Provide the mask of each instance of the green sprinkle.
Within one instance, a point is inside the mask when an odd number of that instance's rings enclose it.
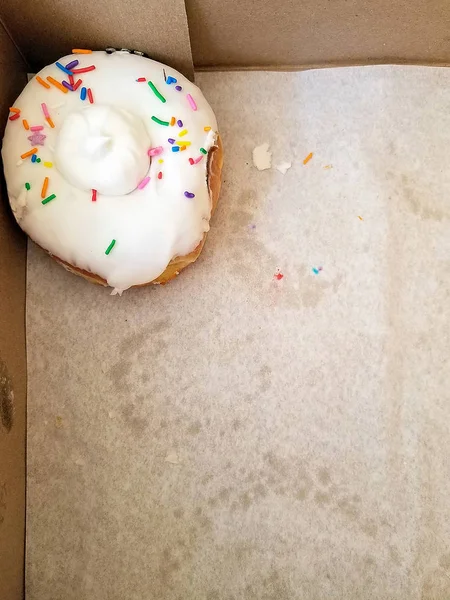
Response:
[[[154,116],[152,116],[151,119],[155,122],[161,125],[165,126],[169,126],[169,122],[167,121],[160,120],[160,119]]]
[[[202,146],[200,149],[200,153],[201,152],[206,155],[207,153],[207,152]]]
[[[31,188],[30,184],[27,182],[26,184],[25,182],[25,187],[28,192]]]
[[[48,203],[57,197],[55,196],[57,195],[53,194],[42,200],[42,204],[44,205]]]
[[[157,89],[153,83],[152,81],[148,81],[148,84],[149,86],[157,97],[164,103],[166,102],[166,99],[162,95]]]
[[[106,255],[109,255],[114,246],[117,240],[113,239],[108,247],[105,252]]]
[[[39,159],[38,157],[36,160],[37,163],[40,163],[41,161],[40,157]]]

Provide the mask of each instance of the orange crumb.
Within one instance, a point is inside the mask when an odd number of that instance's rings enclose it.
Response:
[[[312,159],[313,155],[313,154],[314,153],[310,152],[307,157],[303,160],[303,164],[305,165]]]

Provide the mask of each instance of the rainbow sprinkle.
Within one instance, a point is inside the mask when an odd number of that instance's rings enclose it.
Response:
[[[181,91],[182,89],[183,88],[179,85],[175,86],[175,88],[177,91]]]
[[[310,152],[307,157],[303,160],[303,164],[305,165],[313,158],[313,154],[314,153]]]
[[[185,129],[179,133],[180,138],[181,137],[187,134],[189,132],[187,131],[189,130]]]
[[[115,245],[116,244],[116,240],[114,238],[109,245],[105,252],[106,255],[109,255],[111,251]]]
[[[165,103],[166,101],[166,99],[162,95],[157,89],[153,83],[152,81],[148,81],[148,84],[151,89],[161,102]]]
[[[26,182],[28,183],[25,183],[25,187],[28,192],[31,188],[30,183]]]
[[[52,194],[46,198],[43,201],[42,199],[42,204],[44,205],[48,203],[56,198],[56,195],[54,194]]]
[[[184,192],[185,197],[189,198],[191,199],[195,197],[195,194],[191,192],[187,191]]]
[[[147,153],[150,157],[159,155],[160,154],[163,152],[163,147],[161,146],[157,146],[159,147],[150,148]]]
[[[96,66],[92,65],[91,66],[72,70],[72,74],[77,74],[89,72],[95,70]]]
[[[168,138],[168,142],[171,144],[174,144],[175,143],[175,139],[171,138]]]
[[[137,187],[139,190],[144,189],[149,182],[151,177],[147,176],[139,183]]]
[[[194,160],[194,164],[198,164],[203,158],[203,155],[201,155],[196,159]]]
[[[39,125],[40,126],[31,126],[30,129],[32,131],[39,131],[44,129],[44,127]]]
[[[204,131],[207,132],[208,132],[212,129],[211,128],[210,126],[206,126],[205,128],[204,126]]]
[[[76,59],[67,64],[65,68],[70,71],[72,68],[76,67],[79,63],[80,62]]]
[[[56,62],[55,65],[61,70],[68,75],[72,75],[72,71],[65,67],[65,66],[58,62]]]
[[[49,88],[52,87],[39,76],[36,76],[36,79],[40,85],[41,85],[47,89],[51,89]]]
[[[44,161],[44,167],[48,168],[52,168],[53,167],[53,163],[52,162]],[[40,162],[40,159],[37,159],[37,162]]]
[[[200,152],[202,152],[202,154],[206,155],[207,153],[206,149],[202,147],[200,148]]]
[[[172,117],[170,121],[170,126],[174,126],[176,121],[175,117]]]
[[[92,189],[92,194],[91,198],[92,202],[95,202],[97,199],[97,191],[96,189]]]
[[[86,49],[72,49],[72,53],[75,54],[88,54],[92,53],[92,50]]]
[[[189,103],[193,111],[197,111],[197,106],[194,100],[190,94],[187,94],[186,96]]]
[[[62,85],[70,91],[74,91],[73,88],[73,86],[69,83],[65,82],[67,81],[62,81]]]
[[[34,153],[31,157],[31,162],[33,163],[37,162],[37,158],[35,154]]]
[[[170,84],[174,83],[177,83],[177,79],[171,76],[168,76],[166,79],[166,83],[170,85]]]
[[[155,122],[161,125],[165,126],[169,126],[169,122],[168,121],[164,121],[154,116],[152,116],[151,119]]]
[[[160,171],[158,174],[158,176],[157,176],[159,180],[162,179],[163,175],[164,174]]]
[[[41,198],[45,198],[46,196],[49,181],[49,177],[45,177],[41,191]]]
[[[33,148],[29,151],[24,153],[20,156],[21,159],[25,159],[37,153],[38,151],[37,147]]]
[[[52,77],[48,76],[47,79],[47,81],[64,93],[68,93],[68,89],[63,86],[60,82],[56,80]]]
[[[172,148],[172,152],[176,152],[180,151],[180,147],[178,146],[173,146]]]
[[[83,102],[86,98],[87,91],[86,87],[82,87],[80,93],[80,98]]]
[[[145,77],[141,77],[136,80],[138,82],[145,82],[146,80],[146,78]]]
[[[88,98],[90,103],[93,104],[94,102],[93,94],[91,88],[88,88],[87,92]]]

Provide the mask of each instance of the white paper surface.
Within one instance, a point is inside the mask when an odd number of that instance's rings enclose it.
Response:
[[[450,257],[450,70],[412,67],[372,67],[292,73],[204,73],[196,78],[217,113],[225,149],[223,193],[204,252],[198,262],[169,285],[128,291],[121,298],[68,274],[31,244],[28,271],[28,453],[27,600],[106,600],[303,600],[447,600],[450,596],[450,377],[449,354]],[[273,168],[259,173],[252,163],[253,147],[269,142],[273,165],[293,161],[285,175]]]

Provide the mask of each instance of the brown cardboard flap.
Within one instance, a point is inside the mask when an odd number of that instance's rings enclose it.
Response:
[[[192,79],[193,75],[193,67],[185,8],[183,0],[167,0],[163,3],[153,0],[132,0],[128,3],[121,0],[80,0],[73,2],[66,0],[42,0],[38,2],[21,2],[17,0],[2,0],[3,18],[15,41],[30,64],[31,69],[35,71],[62,56],[68,54],[73,47],[100,49],[108,47],[135,49],[147,53],[150,57],[171,65]]]
[[[26,250],[25,239],[16,226],[8,208],[5,188],[3,181],[0,185],[0,598],[7,600],[19,600],[23,594],[24,537],[25,521],[25,436],[26,388],[25,306]],[[4,29],[0,26],[0,140],[2,136],[9,106],[26,82],[26,66]]]
[[[450,4],[442,0],[402,0],[395,2],[387,0],[307,0],[300,2],[293,0],[266,0],[262,2],[247,0],[231,3],[220,0],[185,0],[190,27],[193,58],[196,68],[215,67],[285,67],[323,66],[330,64],[363,64],[370,62],[450,63]]]

